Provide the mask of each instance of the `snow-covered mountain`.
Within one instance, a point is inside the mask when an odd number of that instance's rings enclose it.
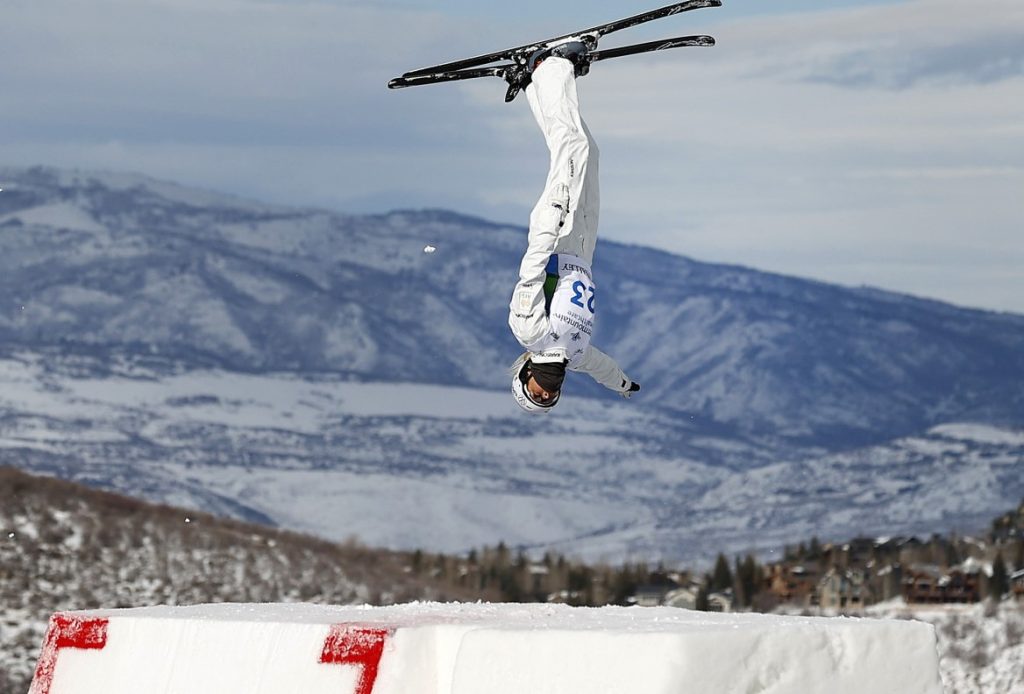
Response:
[[[443,212],[406,212],[377,217],[354,217],[313,210],[276,208],[177,187],[135,176],[38,169],[0,171],[0,282],[0,343],[33,349],[57,346],[63,351],[103,354],[112,348],[160,354],[186,363],[249,371],[329,372],[373,380],[497,388],[505,385],[504,368],[519,352],[505,325],[507,303],[525,241],[525,231]],[[736,268],[705,264],[654,250],[603,242],[594,265],[600,293],[596,343],[614,356],[644,386],[643,405],[696,415],[748,434],[770,435],[832,448],[886,440],[957,420],[1024,426],[1024,317],[969,310],[869,289],[848,289]],[[579,376],[568,389],[594,395],[601,389]]]
[[[777,448],[725,434],[707,423],[680,421],[675,414],[634,408],[631,403],[578,398],[574,416],[525,421],[505,393],[415,384],[358,383],[334,378],[208,370],[172,374],[119,360],[109,365],[115,374],[91,376],[100,366],[90,360],[43,359],[35,355],[0,360],[0,462],[177,505],[279,525],[341,541],[353,535],[374,546],[458,552],[503,540],[513,546],[549,547],[591,560],[634,558],[700,561],[718,553],[768,549],[810,537],[847,538],[862,533],[921,533],[986,526],[997,510],[1015,506],[1024,495],[1024,434],[978,425],[946,425],[912,437],[842,453]]]
[[[0,176],[0,393],[0,462],[155,499],[343,539],[351,535],[388,547],[458,551],[500,540],[595,558],[701,559],[715,553],[771,547],[810,536],[847,537],[862,532],[925,532],[978,527],[1024,494],[1024,317],[970,310],[872,290],[855,290],[698,262],[643,248],[603,243],[596,264],[601,306],[596,343],[616,356],[645,389],[628,403],[577,377],[555,415],[539,420],[520,415],[505,390],[505,367],[519,352],[505,325],[506,307],[526,232],[444,212],[408,212],[370,218],[270,207],[127,175],[0,169]]]

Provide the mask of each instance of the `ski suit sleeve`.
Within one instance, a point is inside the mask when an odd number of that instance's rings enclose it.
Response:
[[[619,393],[624,393],[630,388],[631,381],[612,358],[591,345],[575,364],[568,366],[571,370],[586,373],[599,383],[609,389]]]
[[[548,260],[555,250],[567,218],[574,210],[579,201],[589,152],[589,143],[580,117],[573,64],[563,58],[551,57],[538,67],[527,90],[527,96],[534,115],[543,133],[550,152],[550,167],[544,192],[531,214],[528,247],[520,265],[519,278],[510,303],[509,326],[522,347],[529,349],[548,334],[549,327],[543,290]]]

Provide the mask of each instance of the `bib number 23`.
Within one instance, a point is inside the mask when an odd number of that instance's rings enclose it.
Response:
[[[574,295],[570,302],[580,307],[588,309],[592,315],[595,311],[594,305],[595,293],[595,287],[589,287],[580,281],[576,281],[572,286]],[[586,304],[582,301],[587,298]],[[589,298],[586,297],[589,293]]]

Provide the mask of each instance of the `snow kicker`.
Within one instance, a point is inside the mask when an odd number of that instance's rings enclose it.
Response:
[[[895,692],[902,694],[942,694],[934,629],[928,624],[898,620],[860,620],[701,613],[672,608],[573,608],[563,605],[437,604],[421,603],[382,608],[302,605],[207,605],[57,614],[53,617],[29,694],[274,694],[282,691],[309,694],[590,694],[594,692],[714,694],[771,690],[775,694]]]

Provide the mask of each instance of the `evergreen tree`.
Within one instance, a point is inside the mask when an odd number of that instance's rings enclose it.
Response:
[[[510,559],[510,551],[504,541],[500,541],[496,551],[496,564],[499,569],[504,569],[509,565]]]
[[[695,609],[699,611],[709,611],[709,592],[707,588],[707,581],[706,583],[700,587],[696,599]],[[710,576],[708,576],[708,580],[710,580]]]
[[[733,575],[728,561],[723,554],[719,554],[712,576],[710,587],[712,591],[722,591],[731,589],[733,586]]]
[[[748,602],[747,584],[744,580],[743,571],[743,565],[738,555],[735,559],[734,576],[734,601],[736,606],[746,606]]]
[[[945,566],[956,566],[962,563],[963,559],[958,548],[957,538],[954,536],[947,544],[945,548]]]
[[[761,570],[753,556],[748,554],[742,563],[737,559],[736,569],[737,575],[736,580],[737,588],[736,603],[745,607],[751,607],[760,588],[761,576]]]
[[[997,601],[1001,599],[1009,590],[1009,578],[1006,564],[1000,551],[995,558],[992,569],[992,575],[989,582],[989,597]]]
[[[635,594],[640,582],[646,579],[646,566],[641,564],[633,565],[626,563],[615,573],[610,586],[611,592],[611,600],[614,604],[625,605],[630,597]]]

